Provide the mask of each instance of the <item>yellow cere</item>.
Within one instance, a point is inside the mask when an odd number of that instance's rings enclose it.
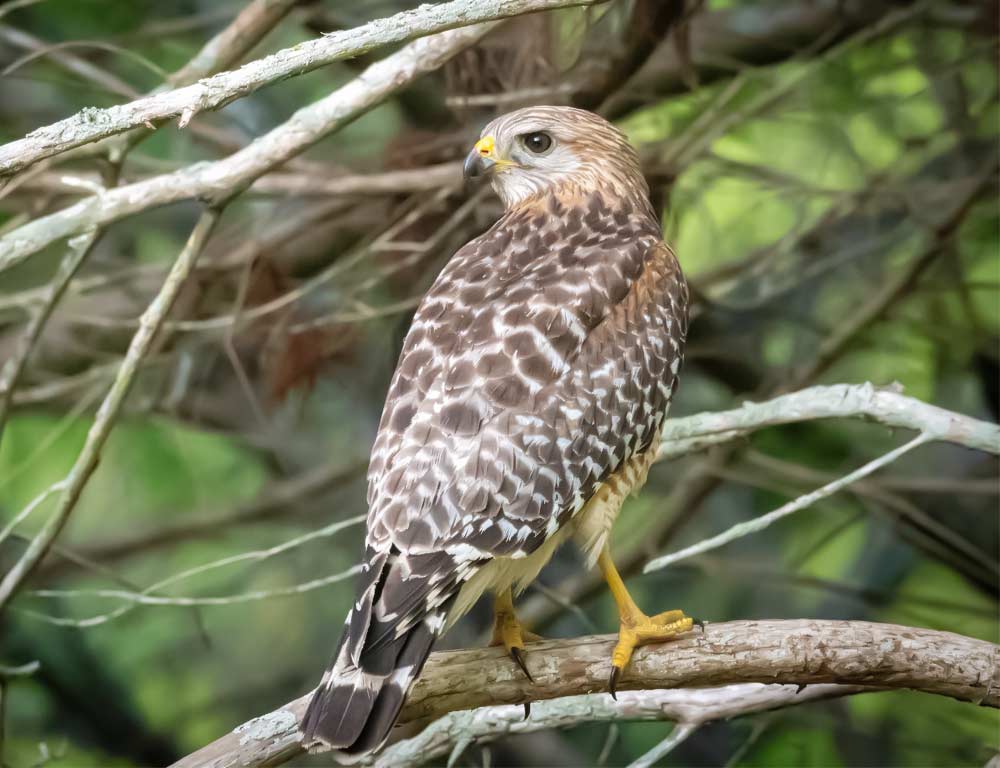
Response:
[[[493,155],[495,148],[495,139],[491,136],[486,136],[481,139],[475,144],[475,148],[482,157],[490,157]]]

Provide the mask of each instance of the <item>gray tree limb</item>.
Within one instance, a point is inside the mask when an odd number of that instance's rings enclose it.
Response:
[[[877,387],[870,383],[816,386],[773,398],[763,403],[745,403],[741,408],[668,420],[664,426],[658,459],[677,456],[744,436],[755,430],[770,426],[824,418],[866,418],[894,428],[912,429],[927,435],[934,440],[949,442],[1000,455],[1000,426],[947,410],[904,395],[898,387]]]
[[[391,55],[373,64],[358,77],[324,98],[295,112],[287,121],[258,138],[241,150],[221,160],[197,164],[172,172],[101,192],[54,213],[34,220],[0,237],[0,271],[15,265],[50,244],[88,228],[107,224],[146,209],[184,200],[197,199],[217,205],[241,192],[265,172],[287,161],[340,126],[376,105],[420,75],[435,70],[451,57],[486,34],[496,22],[460,28],[417,40]]]
[[[758,683],[743,683],[709,688],[689,688],[662,690],[638,690],[619,693],[616,699],[600,694],[585,694],[540,702],[532,706],[529,718],[525,719],[523,707],[516,705],[500,705],[450,713],[435,721],[416,736],[402,740],[384,749],[372,762],[380,768],[415,768],[436,757],[448,755],[451,763],[468,745],[485,743],[508,736],[570,727],[584,723],[630,721],[673,721],[692,730],[710,722],[826,699],[879,690],[871,687],[830,684],[812,685],[800,690],[799,686]]]
[[[675,641],[638,649],[619,685],[619,690],[653,690],[753,683],[788,685],[835,684],[924,691],[992,707],[1000,707],[1000,646],[948,632],[866,622],[790,620],[712,623]],[[428,723],[451,712],[588,694],[606,690],[615,635],[604,635],[528,644],[527,663],[534,680],[532,684],[500,647],[432,653],[405,706],[399,723]],[[249,722],[175,764],[175,768],[279,765],[304,751],[297,727],[310,694]]]
[[[532,12],[571,6],[590,5],[604,0],[453,0],[439,5],[426,4],[390,17],[373,21],[354,29],[332,33],[248,63],[237,70],[220,73],[184,87],[148,96],[129,103],[104,109],[88,108],[69,118],[35,130],[22,139],[0,146],[0,176],[15,173],[46,157],[144,125],[180,116],[179,127],[183,127],[199,112],[216,109],[272,83],[311,71],[339,60],[361,55],[378,47],[460,27]]]

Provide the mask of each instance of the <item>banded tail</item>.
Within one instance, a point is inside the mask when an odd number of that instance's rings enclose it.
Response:
[[[378,749],[386,740],[398,717],[408,690],[420,672],[437,638],[444,628],[448,611],[460,587],[459,567],[447,553],[401,554],[396,551],[380,552],[368,548],[359,585],[357,602],[348,616],[343,634],[331,665],[310,701],[301,725],[306,744],[317,740],[348,754],[361,754]]]

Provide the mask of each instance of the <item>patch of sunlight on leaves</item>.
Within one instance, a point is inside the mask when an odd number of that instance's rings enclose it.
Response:
[[[867,114],[856,114],[847,118],[844,125],[858,155],[862,157],[871,168],[879,170],[886,169],[898,160],[903,151],[903,146],[891,133],[878,124],[872,116]]]
[[[695,172],[683,176],[675,187],[672,203],[669,239],[675,243],[687,273],[691,276],[745,256],[748,251],[774,243],[796,224],[795,207],[776,194],[763,192],[757,183],[734,177],[705,178],[705,174]]]
[[[630,142],[637,147],[662,142],[674,137],[701,112],[704,104],[711,103],[705,94],[700,93],[667,99],[645,108],[640,109],[624,118],[616,124],[626,135]]]
[[[834,730],[826,728],[790,727],[786,725],[777,725],[764,733],[755,745],[738,765],[745,766],[760,766],[764,768],[798,768],[802,766],[824,766],[824,768],[833,768],[844,764],[838,752]]]
[[[909,96],[918,94],[927,90],[930,84],[926,76],[916,67],[902,67],[889,72],[871,77],[865,82],[865,91],[874,96]],[[902,43],[902,40],[897,40],[893,43]]]
[[[799,180],[804,184],[827,190],[849,190],[858,188],[865,180],[863,169],[858,166],[856,157],[843,143],[833,140],[832,133],[841,131],[839,126],[803,120],[804,114],[785,114],[779,119],[759,119],[746,124],[718,139],[712,146],[717,155],[742,163],[757,164]]]
[[[850,581],[850,570],[862,551],[869,536],[869,523],[864,518],[860,518],[827,540],[799,565],[799,571],[801,575],[824,579],[837,580],[844,578]],[[822,504],[823,526],[832,526],[832,520],[846,517],[851,511],[847,503],[828,500]],[[814,523],[810,528],[814,540],[822,529]],[[787,553],[791,556],[785,560],[795,559],[797,553]],[[836,519],[831,513],[835,511],[832,507],[838,507]]]
[[[885,62],[885,54],[888,54],[889,61],[893,60],[901,62],[913,60],[916,55],[916,47],[915,42],[911,34],[907,30],[888,38],[883,49],[879,51],[879,46],[873,46],[870,50],[874,57],[882,56]],[[877,65],[879,59],[875,58],[872,62]]]
[[[928,95],[909,99],[898,105],[895,110],[895,122],[897,130],[897,135],[901,138],[911,138],[929,136],[941,130],[944,124],[943,111]]]
[[[256,493],[266,474],[259,460],[250,452],[224,436],[176,425],[164,420],[135,419],[120,422],[110,436],[97,469],[80,500],[80,508],[70,521],[75,535],[84,532],[103,538],[120,525],[134,525],[138,520],[151,518],[164,511],[180,515],[194,511],[197,506],[224,500],[227,507]],[[92,420],[85,417],[64,432],[9,483],[0,482],[0,506],[17,511],[52,484],[65,477],[83,445]],[[59,427],[60,419],[41,413],[16,414],[8,425],[0,454],[0,478],[17,468]],[[26,530],[37,528],[29,523]]]

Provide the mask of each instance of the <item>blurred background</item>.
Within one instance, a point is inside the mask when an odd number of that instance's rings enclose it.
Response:
[[[997,4],[993,2],[618,0],[591,10],[571,9],[510,20],[469,50],[259,182],[229,207],[140,375],[96,472],[56,546],[4,617],[0,662],[7,668],[39,661],[36,672],[5,679],[6,765],[162,765],[309,690],[323,671],[352,598],[352,567],[360,555],[367,457],[398,350],[419,297],[452,253],[495,221],[500,205],[488,190],[464,189],[458,164],[486,120],[520,105],[557,102],[595,109],[616,122],[639,148],[656,205],[692,285],[694,305],[687,363],[671,416],[721,409],[821,382],[900,383],[909,395],[986,420],[997,421],[999,313]],[[772,509],[871,460],[907,438],[861,421],[821,421],[763,430],[744,441],[655,465],[642,496],[629,502],[615,529],[614,550],[637,598],[649,611],[678,607],[707,620],[814,617],[875,620],[949,630],[998,641],[998,468],[996,458],[950,445],[928,445],[860,484],[754,536],[646,576],[644,563]],[[194,203],[149,210],[108,227],[35,346],[16,390],[0,444],[0,520],[4,525],[70,468],[138,322],[198,216]],[[245,7],[229,0],[22,0],[0,4],[0,142],[89,107],[124,103],[176,79],[198,50]],[[919,693],[895,692],[820,702],[704,727],[662,761],[665,766],[983,766],[1000,747],[998,712]],[[346,82],[386,50],[277,83],[181,129],[170,122],[132,147],[119,167],[82,152],[38,165],[0,191],[0,230],[71,204],[99,184],[128,182],[229,154]],[[459,765],[625,765],[666,737],[670,723],[594,724],[467,749]],[[518,602],[524,621],[541,635],[568,636],[616,630],[616,613],[605,588],[566,547]],[[417,5],[407,0],[285,2],[269,33],[235,64]],[[8,359],[67,249],[61,243],[0,277],[0,361]],[[8,569],[53,509],[49,498],[0,547],[0,566]],[[450,648],[482,643],[491,618],[484,603],[445,639]]]

